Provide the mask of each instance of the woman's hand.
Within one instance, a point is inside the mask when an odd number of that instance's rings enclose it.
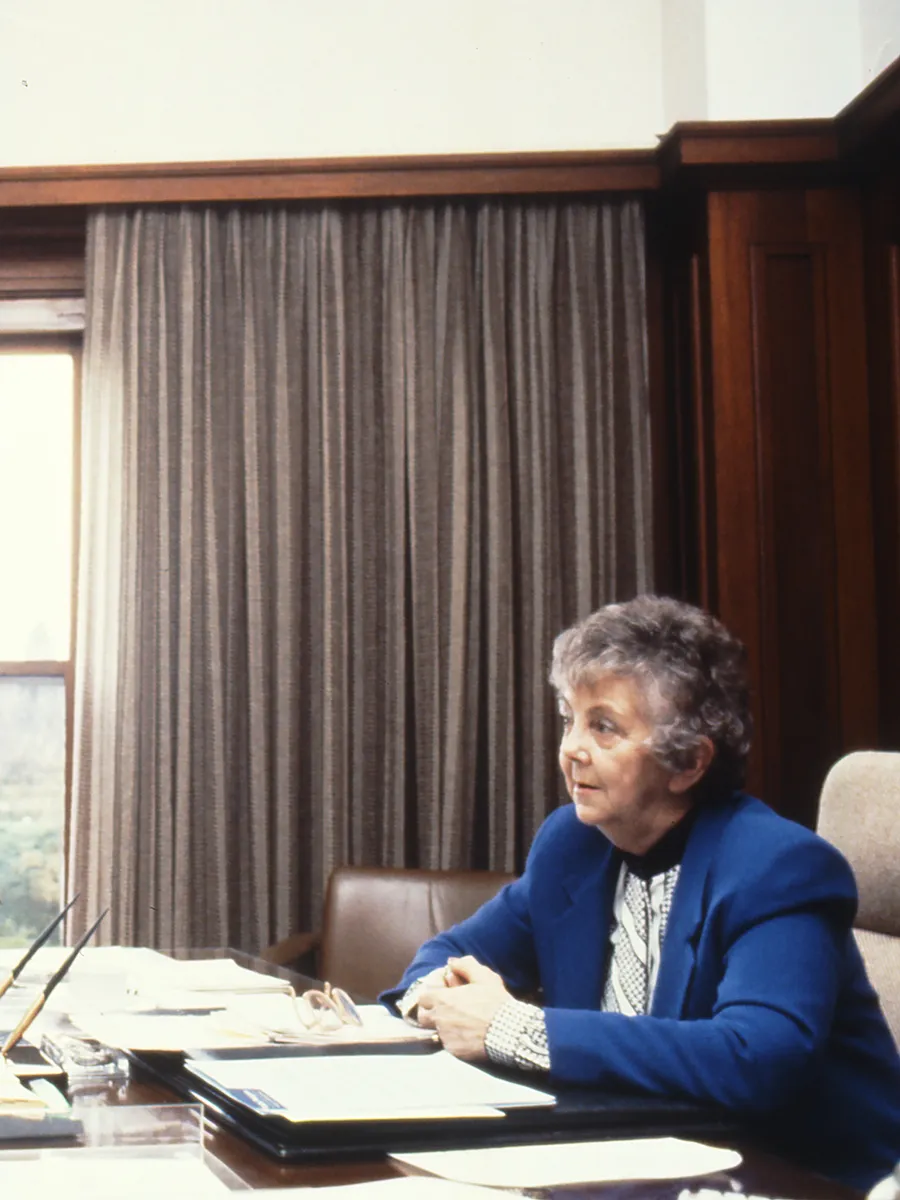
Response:
[[[471,956],[448,960],[447,967],[431,973],[442,978],[431,986],[430,979],[418,996],[418,1021],[421,1026],[436,1029],[444,1047],[457,1057],[471,1061],[483,1060],[487,1057],[484,1044],[487,1031],[496,1013],[510,997],[501,977]]]
[[[457,973],[450,964],[462,960],[450,959],[446,966],[435,968],[422,978],[422,987],[423,991],[434,989],[457,987],[468,982],[467,978]]]

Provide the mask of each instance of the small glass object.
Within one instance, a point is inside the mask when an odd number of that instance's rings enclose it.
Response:
[[[88,1036],[53,1030],[42,1037],[41,1052],[65,1072],[70,1085],[85,1081],[126,1081],[129,1076],[129,1060],[123,1051],[106,1045]]]
[[[249,1187],[235,1172],[206,1150],[203,1110],[201,1105],[136,1106],[127,1104],[78,1109],[78,1119],[84,1130],[78,1146],[2,1150],[4,1195],[122,1197],[148,1197],[228,1195]],[[9,1177],[18,1183],[27,1168],[28,1186],[16,1190]]]

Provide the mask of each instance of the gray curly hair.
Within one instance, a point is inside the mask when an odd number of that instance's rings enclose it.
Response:
[[[698,798],[729,793],[743,784],[752,731],[744,647],[716,618],[696,607],[671,598],[647,594],[622,603],[608,604],[558,636],[554,642],[550,681],[557,691],[592,683],[599,674],[606,672],[635,679],[641,688],[654,729],[650,742],[651,751],[661,765],[676,773],[692,765],[700,738],[708,738],[716,751],[712,763],[696,789]]]

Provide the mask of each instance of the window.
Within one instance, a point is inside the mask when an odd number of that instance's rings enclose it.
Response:
[[[70,343],[36,339],[18,345],[0,340],[0,663],[0,945],[26,945],[60,909],[63,886],[72,685],[78,348]]]

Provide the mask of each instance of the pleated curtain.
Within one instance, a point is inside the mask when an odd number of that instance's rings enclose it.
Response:
[[[85,917],[110,904],[103,940],[160,947],[229,945],[252,951],[318,921],[327,874],[338,863],[520,869],[534,830],[559,800],[555,706],[546,678],[552,639],[560,629],[604,602],[651,587],[650,477],[643,222],[637,200],[340,205],[319,207],[99,210],[90,215],[82,419],[82,489],[69,879]]]

